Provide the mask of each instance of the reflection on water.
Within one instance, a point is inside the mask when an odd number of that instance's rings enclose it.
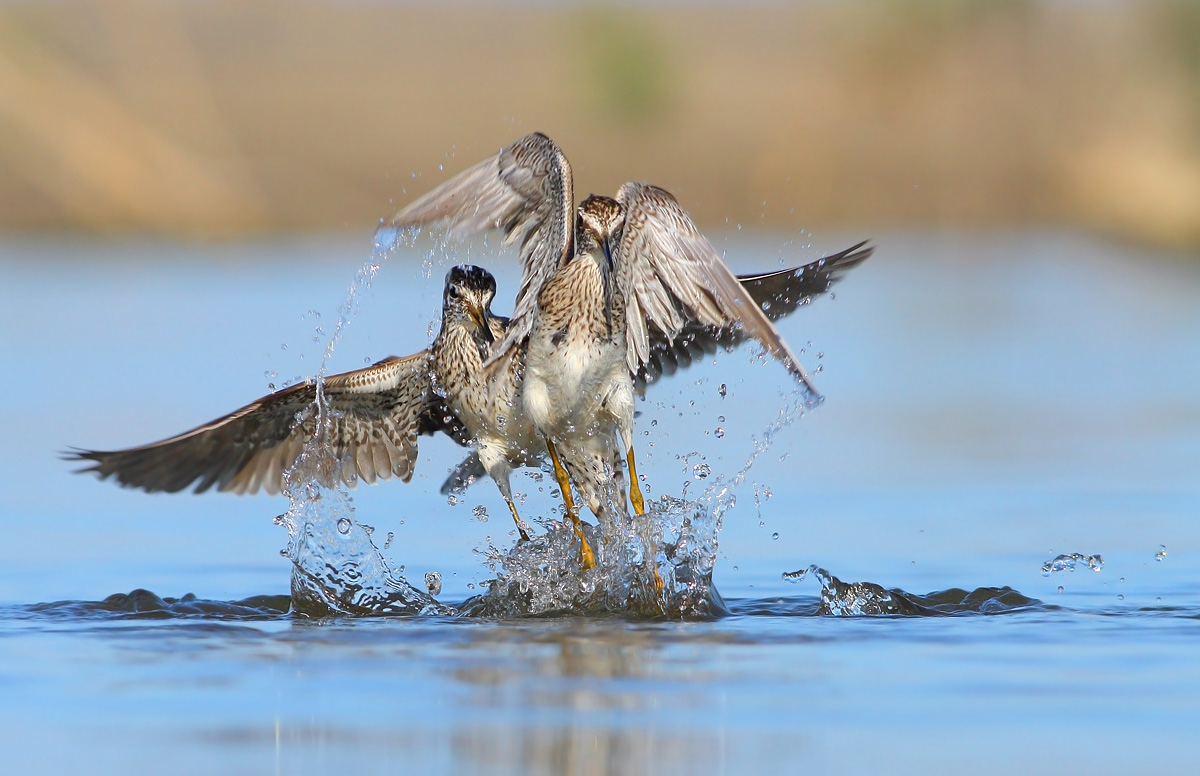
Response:
[[[998,735],[1039,745],[1001,749],[990,772],[1033,772],[1045,751],[1073,751],[1085,741],[1105,752],[1123,745],[1125,730],[1153,748],[1149,760],[1168,767],[1185,761],[1191,713],[1162,718],[1148,711],[1159,706],[1185,710],[1200,675],[1187,635],[1200,619],[1200,606],[1098,608],[1076,598],[1073,607],[1044,606],[1010,590],[984,588],[915,595],[892,589],[892,597],[921,605],[914,617],[823,617],[819,595],[730,600],[731,614],[716,621],[680,623],[580,617],[468,621],[435,617],[313,619],[287,614],[285,597],[260,597],[232,602],[160,598],[143,590],[93,603],[71,602],[0,610],[0,655],[10,667],[18,657],[27,679],[0,672],[0,684],[23,706],[0,705],[0,740],[26,770],[208,772],[244,768],[285,773],[337,772],[551,773],[564,774],[774,772],[799,766],[878,772],[883,751],[954,770]],[[75,758],[80,746],[107,756],[98,770]],[[1080,667],[1080,661],[1120,671],[1107,681]],[[1083,727],[1048,738],[1065,713]],[[1097,741],[1083,730],[1111,730],[1118,744]],[[130,723],[143,731],[133,743],[125,730]],[[48,705],[27,695],[35,689],[54,701]],[[1090,758],[1095,773],[1117,772]],[[1077,695],[1080,680],[1088,682],[1086,703]],[[874,748],[855,748],[868,731]],[[1176,601],[1188,597],[1187,584],[1171,594]],[[1135,643],[1140,660],[1123,663]],[[16,741],[39,741],[37,753]],[[981,714],[977,725],[962,715]]]

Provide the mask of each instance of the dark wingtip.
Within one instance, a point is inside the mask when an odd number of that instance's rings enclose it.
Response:
[[[58,459],[64,461],[75,463],[80,462],[88,462],[87,466],[72,470],[72,473],[80,474],[85,473],[98,473],[102,480],[106,475],[101,472],[102,458],[106,453],[98,451],[93,451],[80,448],[71,447],[58,452]]]

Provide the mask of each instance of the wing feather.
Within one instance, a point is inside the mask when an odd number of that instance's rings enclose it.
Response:
[[[503,232],[508,243],[520,240],[522,275],[514,307],[513,320],[505,339],[493,352],[489,363],[498,360],[516,343],[524,339],[532,328],[538,294],[557,269],[572,257],[575,220],[572,169],[558,145],[542,133],[533,133],[504,148],[496,155],[464,171],[398,212],[385,226],[400,229],[428,226],[442,226],[452,239],[494,229]]]
[[[871,256],[875,249],[864,241],[844,250],[801,266],[768,273],[740,275],[738,281],[770,321],[779,320],[826,291],[850,270]],[[745,339],[745,330],[735,324],[719,327],[708,326],[694,319],[686,322],[672,338],[656,326],[651,329],[648,339],[648,356],[641,359],[639,370],[634,373],[635,384],[639,389],[665,375],[673,374],[681,365],[681,352],[687,351],[691,360],[714,353],[720,348],[730,349]]]
[[[71,453],[72,459],[92,462],[84,471],[95,471],[101,479],[112,477],[123,486],[153,491],[179,492],[195,483],[196,493],[212,487],[237,493],[280,492],[285,474],[294,464],[317,431],[316,384],[304,383],[270,394],[234,412],[183,434],[149,445],[111,452],[82,450]],[[391,357],[367,368],[326,378],[323,391],[327,406],[325,433],[332,462],[330,471],[322,472],[325,485],[340,480],[352,487],[359,478],[369,483],[395,475],[406,481],[411,477],[417,451],[417,434],[443,430],[453,436],[460,431],[458,421],[442,404],[432,387],[429,350],[404,358]]]
[[[631,325],[627,326],[627,364],[632,374],[639,374],[650,357],[650,331],[656,329],[672,343],[691,321],[718,330],[737,325],[745,335],[758,341],[767,351],[782,361],[808,392],[813,404],[821,399],[802,366],[756,302],[722,261],[721,257],[670,193],[648,184],[630,182],[621,188],[616,199],[626,208],[626,222],[619,250],[620,264],[617,281],[626,298]]]

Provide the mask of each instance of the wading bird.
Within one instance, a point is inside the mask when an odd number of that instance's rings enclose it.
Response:
[[[594,565],[594,555],[583,533],[571,493],[571,482],[602,523],[611,501],[607,491],[621,467],[615,437],[620,436],[629,470],[630,501],[639,516],[644,514],[632,442],[634,376],[646,369],[654,338],[672,343],[694,323],[716,332],[735,327],[777,357],[805,388],[813,405],[821,400],[801,365],[751,294],[740,284],[672,195],[649,184],[626,183],[613,198],[592,196],[575,206],[571,166],[560,148],[545,135],[534,132],[434,189],[397,213],[384,228],[411,229],[428,225],[443,226],[452,237],[498,228],[510,242],[521,240],[522,277],[508,331],[485,365],[485,369],[524,371],[521,399],[524,412],[548,450],[579,544],[583,567]]]

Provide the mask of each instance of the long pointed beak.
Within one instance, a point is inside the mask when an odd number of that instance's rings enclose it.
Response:
[[[606,266],[602,268],[605,278],[605,310],[606,322],[610,338],[612,337],[613,331],[612,304],[612,296],[614,284],[613,275],[614,266],[613,262],[611,242],[609,238],[602,239],[601,247],[606,261]]]
[[[490,344],[494,344],[494,336],[488,323],[487,318],[487,311],[480,308],[471,308],[470,315],[473,321],[481,330],[486,341]]]

